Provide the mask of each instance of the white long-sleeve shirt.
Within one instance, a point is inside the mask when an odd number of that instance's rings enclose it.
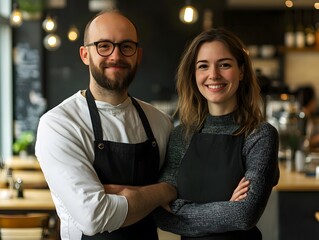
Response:
[[[82,234],[91,235],[101,232],[115,230],[121,227],[127,215],[128,205],[126,198],[122,196],[106,194],[93,167],[94,155],[94,136],[89,111],[85,97],[79,91],[60,104],[43,115],[39,122],[35,152],[49,186],[61,223],[61,236],[63,240],[74,240],[81,239]],[[138,114],[130,99],[129,97],[121,104],[116,106],[103,102],[96,101],[101,120],[104,140],[126,143],[139,143],[145,141],[147,137]],[[159,147],[161,167],[164,160],[167,142],[172,128],[172,123],[170,117],[156,109],[148,103],[138,100],[147,117]]]

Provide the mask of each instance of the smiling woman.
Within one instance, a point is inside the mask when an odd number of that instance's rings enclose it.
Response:
[[[177,110],[180,122],[171,133],[166,154],[166,163],[162,171],[159,181],[169,183],[176,187],[178,192],[178,198],[163,209],[157,208],[156,215],[157,224],[162,230],[181,235],[181,240],[200,239],[210,240],[217,239],[245,239],[262,240],[262,234],[256,225],[263,212],[273,187],[278,182],[279,172],[277,159],[278,155],[278,131],[263,118],[259,105],[260,99],[258,82],[253,72],[250,59],[241,40],[231,32],[220,28],[205,30],[193,39],[184,52],[177,71],[176,87],[178,95],[178,101]],[[266,177],[269,181],[265,182]]]

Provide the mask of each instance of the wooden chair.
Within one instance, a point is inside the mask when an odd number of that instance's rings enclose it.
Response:
[[[8,215],[0,214],[0,240],[22,239],[26,240],[27,239],[33,240],[38,239],[44,240],[46,237],[49,225],[49,218],[50,218],[49,214],[43,213],[29,213],[31,214]]]

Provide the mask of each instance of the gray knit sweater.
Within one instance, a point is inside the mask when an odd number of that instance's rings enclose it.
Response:
[[[247,230],[256,225],[262,214],[265,208],[272,189],[277,183],[279,179],[278,156],[278,132],[273,126],[264,121],[256,130],[246,137],[242,151],[242,157],[245,169],[245,176],[250,182],[248,196],[243,200],[235,202],[226,201],[214,202],[199,204],[181,199],[175,200],[171,205],[172,214],[160,208],[155,211],[155,219],[160,229],[184,236],[204,236],[213,233],[218,233],[237,230]],[[172,132],[168,146],[166,163],[161,174],[159,182],[167,182],[177,187],[177,178],[180,165],[189,143],[183,140],[183,135],[181,126],[177,126]],[[216,117],[212,116],[207,117],[202,133],[223,134],[232,134],[240,127],[233,122],[233,113],[228,115]]]

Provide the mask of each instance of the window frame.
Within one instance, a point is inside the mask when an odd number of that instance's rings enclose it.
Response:
[[[12,156],[13,126],[13,98],[12,83],[13,79],[12,74],[12,31],[9,22],[9,17],[12,4],[11,0],[0,0],[0,50],[1,54],[0,63],[0,125],[0,153],[4,160]]]

